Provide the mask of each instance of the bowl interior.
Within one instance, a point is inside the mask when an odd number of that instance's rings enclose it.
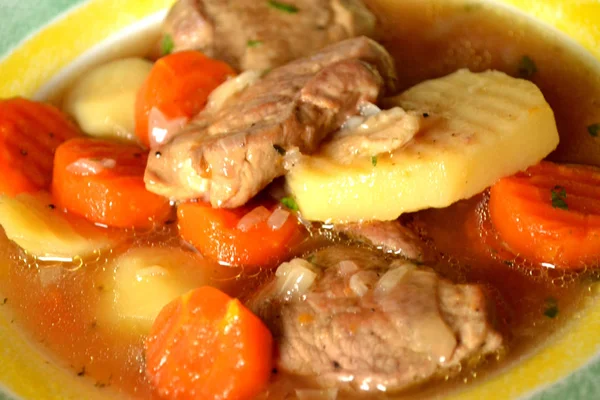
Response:
[[[0,62],[0,96],[5,97],[20,95],[42,100],[57,101],[62,90],[74,79],[90,67],[112,59],[143,54],[156,43],[160,22],[172,0],[148,0],[141,2],[134,0],[99,0],[86,3],[37,33]],[[500,372],[483,384],[471,388],[454,396],[461,399],[502,399],[529,396],[536,399],[593,398],[600,396],[594,380],[600,373],[600,340],[596,339],[600,328],[600,289],[596,286],[597,296],[590,297],[585,305],[555,337],[543,345],[536,354],[508,370]],[[16,394],[25,398],[76,398],[97,399],[119,396],[106,388],[99,390],[92,382],[75,376],[49,355],[43,352],[12,324],[12,318],[7,307],[0,307],[0,340],[3,344],[0,369],[0,399],[12,399]],[[576,5],[572,2],[555,0],[545,1],[505,0],[512,12],[521,13],[519,18],[536,18],[559,29],[547,27],[549,34],[563,36],[565,31],[571,36],[561,39],[600,73],[600,30],[596,27],[600,17],[600,2]],[[80,38],[71,46],[56,46],[73,37],[73,31]],[[122,16],[114,18],[115,9],[122,10]],[[37,68],[23,68],[33,64]]]

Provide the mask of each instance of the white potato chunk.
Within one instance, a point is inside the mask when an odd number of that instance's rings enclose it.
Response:
[[[66,214],[53,206],[51,196],[45,192],[40,192],[35,194],[20,194],[13,198],[6,196],[0,196],[0,223],[8,238],[16,243],[28,254],[43,260],[60,260],[68,262],[77,257],[83,259],[113,246],[118,242],[120,235],[106,229],[95,226],[89,222],[78,217]]]
[[[193,289],[210,283],[207,262],[195,254],[176,248],[164,248],[142,247],[131,249],[116,259],[109,270],[114,271],[112,279],[106,286],[106,296],[100,301],[99,317],[112,326],[134,332],[144,333],[148,332],[152,324],[163,307],[179,296]]]
[[[148,75],[153,65],[150,61],[139,58],[128,58],[110,62],[97,67],[86,73],[76,81],[67,93],[63,105],[63,109],[73,116],[83,131],[92,136],[106,138],[116,138],[136,141],[134,116],[135,98],[140,87]]]
[[[409,112],[419,112],[423,117],[419,131],[412,139],[397,150],[374,157],[369,153],[355,159],[349,164],[323,153],[301,159],[287,176],[287,183],[296,199],[304,218],[311,220],[342,222],[369,220],[393,220],[403,213],[434,207],[441,208],[481,192],[501,178],[515,173],[537,163],[557,147],[559,139],[553,112],[540,91],[533,83],[495,71],[477,73],[461,70],[448,76],[424,82],[389,100],[387,106],[398,106]]]

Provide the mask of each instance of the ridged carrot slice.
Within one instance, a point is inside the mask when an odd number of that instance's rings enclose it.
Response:
[[[56,148],[67,139],[81,136],[80,130],[57,108],[48,104],[20,98],[0,100],[0,177],[0,193],[12,196],[25,192],[34,192],[45,189],[49,189],[52,177],[53,161]]]
[[[235,71],[224,62],[212,59],[197,51],[184,51],[171,54],[161,58],[156,62],[149,75],[139,91],[136,100],[135,112],[136,134],[146,146],[150,146],[149,131],[149,115],[152,108],[157,108],[167,119],[174,119],[182,117],[191,118],[203,109],[206,104],[209,94],[229,77],[235,75]]]
[[[52,186],[52,193],[57,205],[79,215],[93,222],[115,227],[128,228],[134,227],[143,228],[151,226],[155,222],[161,222],[169,216],[171,209],[169,200],[146,190],[143,178],[148,152],[136,145],[90,138],[76,138],[68,141],[59,146],[56,153]]]
[[[266,387],[273,367],[272,352],[273,340],[270,332],[260,319],[237,300],[214,288],[206,286],[187,293],[166,306],[161,312],[152,327],[146,346],[146,374],[160,395],[166,399],[205,399],[250,400]]]
[[[504,241],[513,251],[534,262],[552,263],[558,268],[581,268],[591,264],[596,265],[600,263],[600,170],[594,167],[578,165],[562,165],[544,161],[522,173],[501,180],[491,188],[489,207],[492,223]]]

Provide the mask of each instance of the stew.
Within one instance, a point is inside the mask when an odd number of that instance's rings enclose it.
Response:
[[[477,384],[535,351],[567,324],[599,278],[600,150],[600,75],[578,51],[546,29],[507,9],[478,2],[429,0],[257,1],[178,0],[167,15],[153,53],[113,61],[84,73],[52,104],[18,98],[0,100],[0,167],[5,177],[0,187],[0,294],[0,305],[14,314],[14,323],[53,355],[58,363],[110,395],[121,393],[137,398],[192,399],[423,399]]]

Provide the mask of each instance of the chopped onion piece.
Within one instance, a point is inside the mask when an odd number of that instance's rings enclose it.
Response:
[[[187,124],[189,118],[181,117],[171,119],[167,118],[158,108],[154,107],[150,111],[148,118],[148,135],[151,149],[152,148],[156,147],[166,142],[171,138]]]
[[[279,230],[286,222],[290,214],[289,211],[283,209],[278,206],[269,217],[267,223],[272,230]]]
[[[268,219],[271,214],[271,212],[263,206],[258,206],[243,216],[239,221],[237,225],[237,229],[246,232],[260,223]]]
[[[296,396],[298,400],[336,400],[338,396],[338,389],[331,388],[329,389],[296,389]]]
[[[376,285],[375,289],[375,293],[380,294],[385,293],[391,290],[398,285],[407,274],[416,269],[415,265],[408,263],[400,266],[389,270],[380,278]]]
[[[369,289],[364,280],[363,279],[362,275],[359,271],[359,273],[355,273],[350,279],[349,282],[349,286],[352,291],[358,296],[361,297],[365,295]]]
[[[66,168],[67,171],[77,175],[82,176],[94,175],[99,173],[106,169],[110,169],[116,167],[116,160],[107,158],[99,159],[85,158],[81,158],[68,165]]]
[[[298,148],[292,148],[288,150],[287,150],[284,156],[283,157],[283,165],[285,169],[289,171],[290,170],[301,161],[302,155],[302,154]]]
[[[366,117],[370,117],[375,115],[382,111],[378,106],[372,103],[368,102],[362,102],[364,103],[360,104],[359,109],[360,115]]]
[[[340,130],[344,131],[348,130],[349,131],[353,131],[357,129],[365,120],[365,118],[361,116],[352,116],[345,121],[341,127]]]
[[[152,265],[154,266],[149,266],[138,270],[135,275],[136,282],[142,282],[149,278],[157,277],[161,276],[169,276],[169,271],[163,267],[156,265]]]
[[[359,105],[359,115],[354,116],[350,117],[345,121],[341,127],[341,131],[351,130],[355,130],[359,128],[368,118],[374,116],[382,111],[379,107],[372,103],[368,102],[365,102]]]
[[[231,97],[235,96],[252,85],[262,77],[262,71],[253,70],[249,70],[229,79],[213,90],[210,94],[207,100],[207,104],[205,110],[209,112],[218,112],[223,106]]]
[[[320,273],[310,262],[300,258],[295,258],[288,262],[282,263],[277,269],[275,274],[277,278],[277,293],[287,302],[293,298],[297,298],[307,293],[310,288]]]
[[[356,263],[350,260],[346,260],[339,262],[338,267],[340,275],[344,276],[348,276],[358,271],[358,267]]]

